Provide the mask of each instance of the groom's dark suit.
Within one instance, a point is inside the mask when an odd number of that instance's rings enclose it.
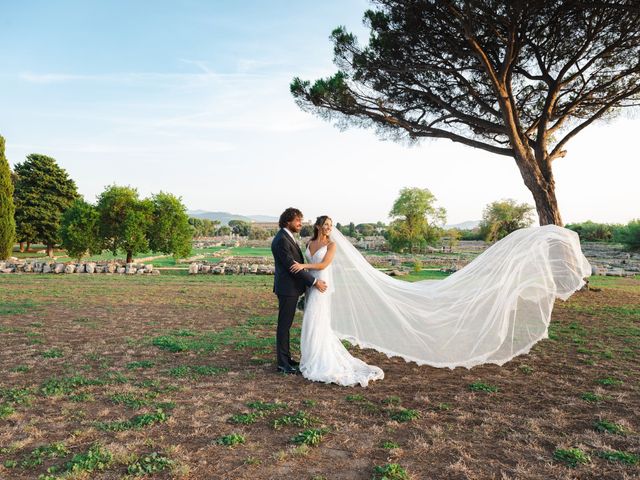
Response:
[[[304,263],[304,258],[299,246],[288,232],[281,228],[272,241],[271,248],[275,261],[274,292],[278,296],[279,308],[276,343],[277,351],[277,362],[279,367],[290,367],[291,358],[290,351],[290,332],[299,296],[304,293],[306,287],[311,287],[315,282],[314,277],[304,269],[294,274],[289,270],[294,262]]]

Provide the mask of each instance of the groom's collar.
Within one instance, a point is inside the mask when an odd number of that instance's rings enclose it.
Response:
[[[290,238],[290,242],[294,245],[295,245],[301,252],[300,247],[295,238],[293,235],[293,233],[285,227],[283,227],[283,229],[289,237]]]
[[[284,227],[283,226],[283,230],[295,241],[295,238],[293,234],[288,228]]]

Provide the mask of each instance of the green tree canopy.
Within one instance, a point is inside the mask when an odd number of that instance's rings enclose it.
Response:
[[[229,220],[228,225],[234,234],[241,236],[248,237],[250,234],[251,229],[251,225],[247,222],[242,220]]]
[[[310,237],[313,235],[314,229],[313,225],[307,224],[303,224],[300,232],[300,236],[303,237]]]
[[[127,264],[133,261],[133,255],[148,250],[149,246],[147,234],[153,216],[153,203],[149,200],[140,200],[136,189],[128,186],[121,186],[111,185],[104,190],[98,198],[97,207],[99,214],[99,232],[104,241],[105,248],[109,249],[115,256],[118,251],[125,251]]]
[[[160,193],[153,195],[151,201],[153,205],[152,220],[148,231],[149,243],[149,247],[154,251],[170,254],[177,258],[181,258],[188,257],[191,252],[192,230],[189,224],[189,219],[181,199],[169,193],[160,192]]]
[[[344,127],[349,125],[373,127],[384,137],[395,139],[443,138],[514,159],[524,182],[534,198],[541,224],[563,224],[556,197],[552,163],[566,155],[567,142],[593,123],[639,104],[640,94],[640,13],[637,0],[530,0],[373,0],[374,8],[365,12],[364,20],[370,31],[368,43],[363,45],[342,26],[333,30],[334,60],[339,72],[330,77],[312,82],[294,78],[290,89],[300,106]]]
[[[372,236],[376,235],[377,231],[377,229],[376,224],[370,223],[362,223],[355,226],[355,230],[361,235],[366,237],[367,236]]]
[[[265,240],[269,238],[270,234],[268,230],[264,228],[257,226],[253,226],[253,224],[250,228],[249,235],[249,239],[256,240]]]
[[[77,258],[79,262],[83,256],[88,253],[92,255],[101,253],[102,249],[102,243],[99,232],[99,214],[96,208],[82,199],[76,199],[71,205],[63,214],[61,221],[60,236],[62,240],[61,245],[67,252],[70,257]]]
[[[220,221],[207,219],[202,219],[194,217],[190,217],[188,220],[189,224],[192,226],[194,231],[193,236],[196,237],[210,237],[215,236],[220,225]]]
[[[358,233],[355,226],[354,222],[351,222],[347,225],[343,225],[338,222],[335,226],[343,235],[355,238],[357,237]]]
[[[229,235],[232,233],[232,229],[228,226],[227,225],[223,225],[218,228],[217,234],[223,236]]]
[[[6,259],[11,256],[13,246],[15,242],[16,232],[14,214],[15,216],[15,210],[13,198],[14,192],[14,188],[12,180],[12,173],[5,155],[5,141],[4,137],[0,136],[0,260]]]
[[[442,226],[446,221],[446,209],[435,206],[436,198],[428,189],[412,188],[403,188],[395,202],[389,214],[393,220],[390,225],[388,231],[391,248],[397,251],[409,248],[412,252],[415,247],[421,247],[427,244],[435,242],[442,234]]]
[[[606,224],[593,222],[588,220],[584,222],[567,224],[566,228],[570,229],[578,233],[581,241],[589,241],[596,242],[600,241],[605,242],[611,241],[614,237],[615,231],[623,226],[618,225]]]
[[[59,244],[61,240],[59,235],[60,223],[63,213],[78,196],[76,185],[65,170],[58,166],[55,159],[42,154],[29,154],[24,162],[14,165],[17,176],[14,195],[16,210],[15,214],[18,240],[27,242],[40,241],[46,245],[48,255],[52,257],[54,245]]]
[[[533,222],[533,207],[525,203],[518,204],[514,199],[507,199],[493,202],[485,207],[480,225],[480,229],[482,236],[486,241],[491,242],[497,241],[512,232],[518,229],[530,226]]]
[[[629,250],[640,251],[640,219],[636,219],[631,221],[625,226],[618,227],[615,231],[614,237],[614,241],[624,244]]]

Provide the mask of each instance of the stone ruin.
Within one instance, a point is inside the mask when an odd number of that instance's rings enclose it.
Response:
[[[31,261],[24,261],[13,258],[7,261],[0,261],[0,273],[6,274],[13,273],[27,273],[78,274],[100,274],[147,275],[160,275],[160,270],[154,269],[152,264],[109,262],[83,262],[79,263],[73,262]]]
[[[592,266],[592,275],[627,276],[640,275],[640,252],[630,252],[622,249],[620,245],[608,243],[592,242],[586,242],[581,244],[583,252]]]

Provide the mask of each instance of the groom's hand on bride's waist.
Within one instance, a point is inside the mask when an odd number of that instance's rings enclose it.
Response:
[[[314,287],[318,289],[321,292],[325,292],[327,289],[327,284],[322,280],[318,280],[314,283]]]

